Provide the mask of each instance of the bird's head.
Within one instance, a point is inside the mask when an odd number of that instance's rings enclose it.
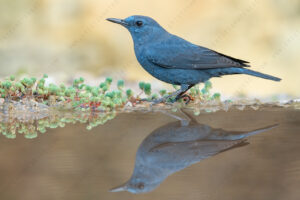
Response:
[[[151,18],[146,16],[135,15],[129,17],[125,19],[110,18],[106,19],[111,22],[119,24],[123,26],[128,29],[128,30],[131,34],[134,41],[140,40],[147,41],[155,38],[160,36],[164,33],[166,32],[155,20]]]
[[[146,193],[151,191],[155,189],[160,183],[161,182],[157,182],[151,183],[150,181],[150,183],[143,180],[135,179],[130,179],[129,181],[121,185],[110,190],[110,192],[115,192],[128,191],[128,192],[136,194],[141,193]]]
[[[137,194],[138,193],[144,193],[149,192],[153,190],[158,187],[161,183],[167,176],[168,175],[164,173],[164,169],[163,172],[160,167],[154,166],[156,167],[146,164],[140,163],[139,158],[136,159],[136,164],[134,170],[134,171],[130,179],[125,183],[121,185],[110,190],[110,192],[115,192],[128,191],[128,192]]]

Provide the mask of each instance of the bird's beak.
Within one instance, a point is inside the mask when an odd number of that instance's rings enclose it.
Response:
[[[127,183],[123,184],[117,187],[110,189],[109,192],[116,192],[127,191],[127,184],[125,184]]]
[[[126,22],[124,21],[126,20],[114,18],[107,18],[106,20],[110,21],[111,22],[119,24],[124,26],[128,26],[128,23]]]

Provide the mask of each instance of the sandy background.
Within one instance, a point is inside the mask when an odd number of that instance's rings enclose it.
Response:
[[[257,97],[279,95],[286,95],[299,96],[300,74],[299,60],[300,38],[300,2],[296,0],[285,1],[281,0],[248,0],[244,1],[232,0],[217,1],[193,0],[182,1],[176,0],[155,0],[149,1],[131,0],[127,1],[115,0],[27,0],[18,1],[0,0],[0,76],[4,77],[10,74],[36,76],[48,73],[52,82],[69,81],[75,77],[84,76],[90,83],[97,84],[106,76],[111,76],[116,79],[122,78],[133,82],[143,80],[150,81],[160,88],[169,86],[151,77],[140,67],[134,56],[133,45],[129,33],[123,28],[104,20],[108,17],[124,18],[134,14],[148,15],[155,19],[170,32],[180,36],[194,43],[211,48],[228,55],[250,61],[255,70],[281,77],[284,80],[279,83],[242,75],[225,77],[221,79],[216,78],[212,80],[215,89],[225,96],[239,96],[248,95]]]

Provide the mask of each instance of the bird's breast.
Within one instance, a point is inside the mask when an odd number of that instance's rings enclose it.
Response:
[[[147,59],[145,51],[145,47],[144,49],[143,46],[139,45],[135,45],[135,54],[138,61],[143,68],[149,73],[154,76],[154,67],[152,63]]]

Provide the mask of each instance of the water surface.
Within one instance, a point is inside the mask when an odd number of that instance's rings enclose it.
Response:
[[[44,134],[39,133],[35,139],[27,139],[19,133],[13,140],[2,136],[0,140],[0,177],[0,199],[141,199],[251,199],[299,199],[300,193],[300,110],[280,108],[269,108],[258,110],[247,109],[243,111],[236,110],[220,111],[213,113],[202,113],[196,117],[194,126],[182,126],[178,120],[159,112],[138,112],[118,114],[113,120],[106,120],[104,124],[98,123],[92,129],[84,123],[67,123],[47,128]],[[143,190],[150,188],[147,193],[135,194],[128,192],[109,193],[110,189],[127,182],[131,178],[135,179],[135,185]],[[232,135],[241,135],[253,130],[264,128],[275,124],[279,125],[246,138],[232,138]],[[36,126],[38,122],[34,121],[26,123],[32,123]],[[174,113],[182,117],[182,113]]]

